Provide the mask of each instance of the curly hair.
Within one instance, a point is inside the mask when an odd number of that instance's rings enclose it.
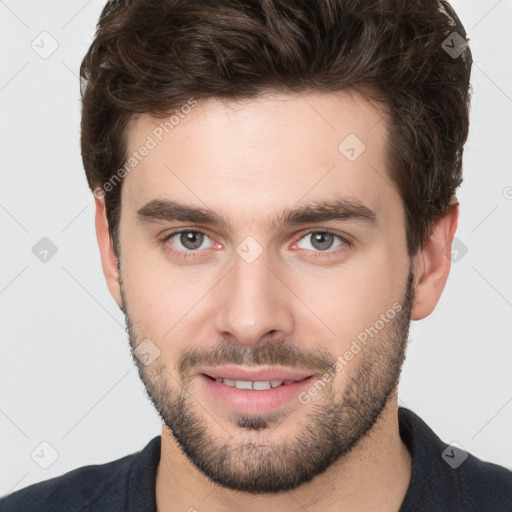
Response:
[[[158,118],[166,117],[192,97],[198,100],[216,97],[236,100],[252,98],[270,91],[292,93],[307,91],[328,92],[352,89],[383,105],[388,116],[386,150],[386,165],[404,203],[408,253],[413,256],[428,239],[435,221],[449,209],[451,198],[462,181],[462,156],[469,126],[471,55],[463,25],[447,1],[432,0],[215,0],[110,0],[101,14],[94,39],[80,66],[82,102],[81,145],[83,164],[91,191],[102,187],[127,160],[126,131],[129,121],[142,112]],[[104,194],[110,233],[116,255],[122,182]]]

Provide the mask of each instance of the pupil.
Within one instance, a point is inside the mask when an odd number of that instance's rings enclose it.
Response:
[[[180,241],[183,245],[185,247],[189,249],[196,249],[201,246],[203,239],[203,234],[198,232],[185,232],[187,233],[182,233],[180,237]]]
[[[329,249],[333,242],[333,235],[329,233],[315,233],[313,237],[312,245],[317,249],[322,250]]]

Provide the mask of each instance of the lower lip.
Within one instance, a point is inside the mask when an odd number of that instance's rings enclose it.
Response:
[[[313,384],[317,377],[312,376],[297,382],[268,389],[256,391],[252,390],[241,390],[233,386],[228,386],[222,382],[218,382],[202,374],[198,376],[200,381],[206,388],[207,392],[214,396],[219,402],[231,410],[244,414],[262,414],[271,412],[285,405],[293,400],[297,400],[299,393]]]

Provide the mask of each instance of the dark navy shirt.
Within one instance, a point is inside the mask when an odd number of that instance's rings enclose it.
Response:
[[[421,419],[408,409],[399,408],[400,435],[412,455],[412,477],[404,500],[398,512],[512,512],[512,472],[500,466],[482,461],[458,448],[444,444]],[[7,512],[155,512],[155,476],[160,457],[161,439],[158,435],[142,451],[105,464],[82,467],[55,478],[29,486],[0,499],[0,512]]]

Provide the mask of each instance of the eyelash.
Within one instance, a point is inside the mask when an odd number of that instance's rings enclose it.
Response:
[[[313,229],[301,234],[298,240],[299,241],[305,237],[313,233],[321,233],[330,234],[339,239],[343,244],[331,251],[314,251],[314,258],[325,257],[330,257],[328,256],[323,256],[324,253],[331,255],[336,255],[346,251],[352,247],[352,243],[346,238],[338,234],[328,230],[323,230]],[[194,233],[200,233],[210,238],[208,234],[203,230],[199,228],[195,228],[193,229],[179,229],[165,235],[160,241],[162,244],[166,244],[171,238],[177,234],[193,232]],[[181,258],[186,259],[200,257],[201,250],[183,252],[170,248],[169,250],[175,255]],[[167,244],[168,248],[171,244]]]
[[[189,251],[185,252],[174,249],[167,243],[171,238],[177,234],[192,232],[195,233],[200,233],[208,237],[210,236],[206,232],[199,228],[195,228],[193,229],[184,229],[176,230],[166,235],[160,240],[162,244],[166,244],[166,247],[168,247],[172,254],[180,258],[187,259],[192,259],[196,257],[201,256],[200,251]]]

